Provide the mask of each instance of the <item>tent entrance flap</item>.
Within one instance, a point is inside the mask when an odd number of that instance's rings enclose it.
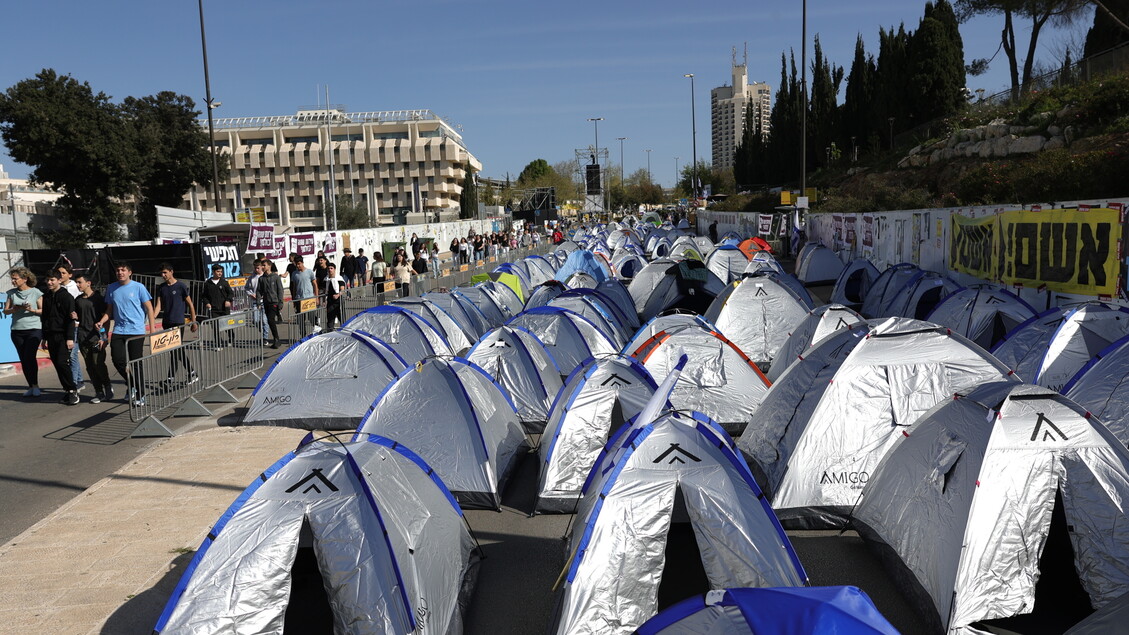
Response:
[[[1030,613],[1005,618],[981,621],[977,624],[1019,633],[1036,632],[1064,632],[1093,612],[1088,595],[1081,584],[1075,565],[1075,555],[1070,536],[1071,528],[1067,521],[1061,489],[1056,492],[1049,530],[1039,562],[1039,579],[1036,584],[1034,606]]]
[[[702,556],[688,512],[681,485],[676,490],[666,542],[665,553],[665,563],[657,593],[658,610],[660,611],[686,598],[706,592],[711,588],[702,560]]]
[[[303,519],[296,556],[291,571],[291,583],[289,600],[285,612],[284,634],[331,633],[334,626],[333,613],[313,545],[314,541],[313,534],[308,519]]]

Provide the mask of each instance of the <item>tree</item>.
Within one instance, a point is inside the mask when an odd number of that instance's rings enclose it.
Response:
[[[683,192],[692,197],[702,194],[708,189],[714,194],[720,193],[723,182],[720,173],[711,169],[710,164],[703,159],[699,159],[696,166],[688,164],[682,167],[681,176],[677,185]],[[693,186],[695,181],[701,189],[696,193]]]
[[[910,80],[910,72],[908,54],[909,35],[905,31],[904,25],[899,25],[898,31],[879,29],[879,50],[875,75],[876,83],[875,95],[879,125],[883,132],[878,135],[877,139],[884,139],[889,144],[892,140],[888,139],[890,129],[908,128],[912,107],[904,97],[905,88]]]
[[[13,159],[34,167],[28,180],[64,193],[55,205],[69,228],[47,238],[50,244],[59,247],[77,247],[89,242],[120,239],[123,216],[119,200],[134,192],[138,163],[130,132],[118,109],[103,92],[95,93],[87,83],[45,68],[34,77],[19,82],[0,95],[0,133]]]
[[[1087,33],[1082,57],[1090,57],[1123,43],[1129,40],[1129,0],[1094,0],[1097,7],[1093,24]]]
[[[140,238],[151,239],[157,237],[156,206],[178,207],[195,182],[206,188],[212,181],[212,161],[207,135],[196,121],[200,114],[191,98],[164,90],[156,95],[140,98],[127,97],[120,108],[133,140],[136,165],[137,230]],[[228,174],[228,159],[224,156],[219,174]]]
[[[359,229],[369,228],[373,226],[372,218],[365,203],[355,198],[350,194],[342,190],[336,194],[336,221],[338,230]]]
[[[1049,22],[1068,24],[1084,12],[1090,4],[1090,0],[956,0],[956,14],[962,21],[978,15],[1003,15],[1004,23],[1001,33],[1001,47],[1008,59],[1013,99],[1030,89],[1039,37],[1044,26]],[[1030,21],[1030,33],[1023,61],[1022,78],[1019,69],[1019,54],[1016,36],[1016,20],[1025,18]]]
[[[477,183],[475,177],[475,170],[468,168],[466,171],[459,200],[460,210],[459,219],[472,219],[478,217],[478,206],[479,200]]]
[[[912,89],[914,97],[913,109],[919,121],[929,121],[959,112],[966,102],[965,93],[966,83],[963,47],[956,18],[951,6],[944,0],[938,0],[937,4],[926,3],[924,15],[917,30],[910,36],[908,47],[911,75],[909,85]]]
[[[546,160],[539,158],[530,162],[522,171],[517,179],[519,187],[531,187],[530,183],[537,181],[548,175],[553,170]]]
[[[814,40],[814,54],[812,64],[812,86],[809,104],[808,131],[808,148],[807,161],[810,168],[817,164],[823,164],[826,160],[825,148],[829,148],[836,138],[838,108],[837,103],[837,96],[843,76],[843,68],[833,64],[824,56],[818,35]]]
[[[205,186],[212,183],[211,159],[208,138],[195,120],[199,115],[191,98],[166,91],[144,98],[127,97],[119,107],[104,93],[95,94],[89,84],[46,68],[32,78],[17,83],[0,96],[0,132],[14,159],[34,167],[29,179],[63,193],[55,205],[67,228],[46,238],[53,247],[79,247],[87,243],[119,240],[125,219],[121,202],[132,197],[137,206],[135,229],[142,239],[157,237],[155,205],[178,207],[195,182]],[[226,160],[222,173],[227,174]]]
[[[877,116],[875,112],[876,66],[873,56],[866,54],[864,43],[860,34],[856,41],[855,52],[844,92],[844,101],[841,111],[841,126],[840,142],[852,152],[855,147],[868,145],[872,136],[878,128]]]

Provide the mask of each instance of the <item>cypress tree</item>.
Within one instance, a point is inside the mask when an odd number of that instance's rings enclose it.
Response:
[[[1095,11],[1093,24],[1087,33],[1083,51],[1083,58],[1088,57],[1102,52],[1129,40],[1129,32],[1116,23],[1106,12],[1100,8]],[[1129,24],[1129,0],[1103,0],[1102,4],[1119,19],[1122,23]]]
[[[851,152],[852,142],[860,147],[868,147],[872,136],[876,133],[877,125],[875,97],[875,62],[873,56],[866,54],[862,36],[858,35],[855,52],[845,89],[840,140],[847,152]]]
[[[919,124],[960,111],[964,105],[965,73],[963,48],[952,7],[944,0],[939,0],[937,4],[927,3],[923,17],[916,32],[910,36],[907,52],[911,71],[907,88],[911,89],[913,111]]]
[[[827,150],[837,138],[837,95],[843,76],[843,68],[834,65],[824,56],[819,38],[817,35],[814,40],[814,53],[812,65],[812,88],[809,106],[808,135],[808,153],[807,158],[809,167],[827,164]]]

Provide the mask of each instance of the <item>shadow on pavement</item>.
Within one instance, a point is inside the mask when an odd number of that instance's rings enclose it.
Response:
[[[104,635],[121,635],[143,633],[151,633],[167,602],[175,587],[195,553],[195,551],[180,554],[171,563],[169,569],[153,587],[129,599],[108,618],[100,632]]]

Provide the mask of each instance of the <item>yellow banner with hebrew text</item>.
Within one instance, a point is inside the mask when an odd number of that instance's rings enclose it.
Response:
[[[1074,294],[1113,296],[1117,294],[1120,265],[1121,212],[1111,209],[1099,208],[1081,211],[1076,209],[1060,209],[1040,211],[1019,210],[1004,212],[990,217],[973,219],[953,214],[951,218],[949,263],[951,269],[989,280]]]

